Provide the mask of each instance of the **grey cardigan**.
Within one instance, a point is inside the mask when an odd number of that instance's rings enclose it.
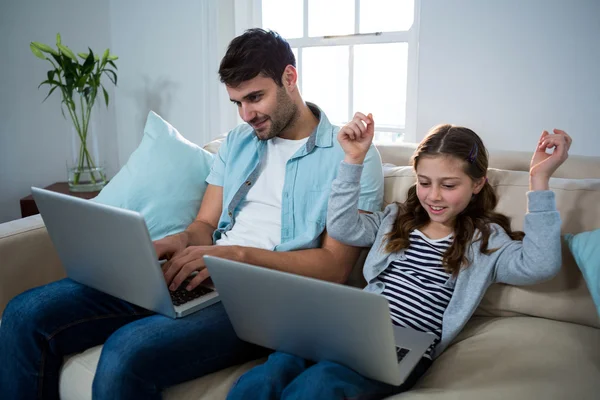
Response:
[[[524,225],[525,238],[521,241],[512,240],[500,226],[493,223],[489,240],[488,249],[499,249],[488,256],[479,251],[480,241],[472,241],[467,254],[469,266],[460,271],[457,278],[450,278],[445,284],[455,289],[443,317],[441,340],[433,354],[434,358],[438,357],[459,333],[472,315],[479,304],[489,286],[496,282],[514,285],[529,285],[548,279],[557,274],[561,266],[561,238],[560,234],[561,220],[555,204],[554,191],[528,191],[528,211],[525,216]],[[327,224],[327,232],[333,238],[345,244],[360,247],[372,247],[364,263],[363,274],[368,284],[364,290],[376,293],[382,293],[385,285],[377,278],[387,267],[392,260],[405,258],[404,251],[389,254],[384,251],[384,237],[392,228],[398,212],[398,206],[394,203],[387,206],[383,211],[370,214],[359,214],[358,203],[362,165],[353,165],[342,162],[337,176],[333,183],[332,190],[328,205]],[[473,236],[478,238],[478,231]]]

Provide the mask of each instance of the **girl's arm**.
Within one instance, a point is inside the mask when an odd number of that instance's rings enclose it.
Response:
[[[338,174],[332,185],[332,189],[328,204],[327,232],[332,238],[349,245],[363,247],[371,246],[375,240],[379,226],[384,214],[380,212],[373,214],[359,214],[358,207],[360,188],[360,179],[363,168],[363,162],[370,147],[374,136],[374,121],[371,114],[367,115],[357,112],[352,120],[340,129],[337,138],[345,154],[344,160],[340,165]]]
[[[333,182],[328,204],[327,221],[327,232],[333,238],[345,244],[361,247],[369,247],[374,243],[379,227],[385,215],[392,206],[388,206],[385,212],[378,212],[371,214],[359,213],[358,205],[360,190],[360,179],[363,168],[363,164],[349,164],[343,161],[340,165],[337,177]]]
[[[561,248],[561,222],[559,213],[556,209],[554,192],[547,190],[543,191],[531,191],[527,193],[528,201],[528,211],[525,216],[524,225],[525,236],[522,241],[513,241],[499,226],[495,226],[489,242],[489,248],[501,247],[496,253],[492,253],[492,257],[497,257],[495,264],[495,281],[515,285],[525,285],[534,284],[551,278],[559,272],[562,263]],[[500,243],[505,243],[501,246],[496,246]]]
[[[561,252],[561,223],[560,216],[556,208],[554,193],[549,190],[549,179],[556,170],[568,157],[568,150],[572,141],[569,135],[563,131],[555,129],[551,136],[546,130],[541,136],[531,162],[530,171],[530,190],[527,194],[528,198],[528,211],[525,217],[524,226],[525,237],[522,241],[507,241],[508,235],[500,229],[490,238],[490,248],[494,248],[493,242],[497,239],[508,243],[501,247],[496,262],[496,281],[504,283],[520,285],[530,284],[553,277],[560,269],[562,261]],[[547,149],[551,149],[551,153],[546,153]]]

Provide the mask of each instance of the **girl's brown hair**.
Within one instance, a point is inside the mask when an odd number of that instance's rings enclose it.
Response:
[[[489,236],[491,232],[490,224],[494,223],[502,227],[513,240],[522,240],[524,236],[523,232],[511,230],[509,218],[502,214],[494,212],[497,202],[497,197],[492,187],[486,180],[480,192],[474,196],[465,210],[456,217],[453,242],[446,252],[443,257],[443,264],[447,271],[456,277],[461,268],[468,265],[466,254],[468,247],[474,238],[475,231],[479,230],[480,234],[476,239],[481,241],[480,251],[485,254],[490,254],[498,249],[488,249]],[[424,157],[451,156],[464,161],[464,171],[474,182],[486,176],[488,165],[488,154],[479,136],[468,128],[445,124],[433,127],[417,148],[411,160],[415,171],[419,161]],[[411,231],[424,227],[429,221],[429,216],[417,197],[416,184],[409,188],[407,200],[403,203],[398,203],[399,210],[392,231],[386,235],[387,242],[385,248],[387,252],[396,252],[409,247],[409,235]]]

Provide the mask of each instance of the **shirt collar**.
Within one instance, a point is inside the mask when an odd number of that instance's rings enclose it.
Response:
[[[330,122],[325,114],[318,106],[313,103],[307,102],[307,105],[311,111],[319,120],[318,125],[309,137],[306,147],[307,152],[311,152],[315,146],[322,147],[331,147],[333,144],[333,139],[335,128]]]

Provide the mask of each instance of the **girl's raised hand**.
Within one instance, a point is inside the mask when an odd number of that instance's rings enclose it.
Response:
[[[542,133],[537,147],[530,164],[530,184],[531,190],[548,190],[548,180],[558,168],[568,157],[568,151],[572,142],[571,137],[565,132],[561,130],[553,129],[554,134],[549,134],[546,130]],[[548,149],[552,150],[550,154],[545,151]]]
[[[346,155],[344,161],[353,164],[362,164],[365,158],[374,137],[374,121],[371,113],[367,115],[358,112],[354,115],[353,119],[341,128],[338,134],[338,140]]]

